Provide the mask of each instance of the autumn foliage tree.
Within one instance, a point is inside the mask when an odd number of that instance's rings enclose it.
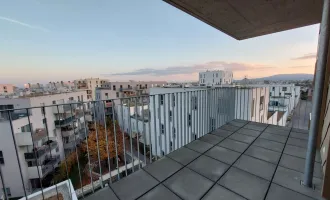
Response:
[[[88,142],[88,146],[90,158],[93,163],[99,159],[102,161],[108,159],[108,154],[110,159],[115,158],[116,158],[116,146],[117,148],[117,154],[119,155],[123,153],[123,136],[120,128],[117,122],[115,122],[115,126],[112,120],[107,120],[107,122],[106,126],[98,124],[96,125],[96,129],[93,130],[89,132]],[[86,153],[87,153],[87,144],[83,144],[81,150]],[[108,150],[107,147],[107,143],[108,145]],[[99,156],[98,153],[98,149],[99,151]],[[115,145],[117,142],[117,146]]]

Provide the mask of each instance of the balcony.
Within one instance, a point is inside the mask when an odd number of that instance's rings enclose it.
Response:
[[[65,119],[57,120],[54,121],[56,128],[58,128],[68,126],[74,124],[76,119],[75,116],[72,116]]]
[[[24,154],[25,159],[28,160],[33,160],[37,158],[38,159],[49,153],[49,151],[50,151],[57,148],[58,146],[58,145],[57,141],[50,141],[50,143],[49,144],[45,144],[42,146],[31,152],[25,153]]]
[[[241,120],[233,120],[227,124],[172,152],[164,157],[134,173],[126,178],[114,183],[90,196],[86,199],[134,199],[138,198],[145,199],[217,199],[221,197],[228,199],[319,199],[322,182],[322,176],[320,154],[317,153],[315,166],[314,177],[315,190],[307,188],[301,185],[306,153],[306,142],[297,138],[305,138],[309,135],[306,130],[271,125]]]
[[[34,179],[43,178],[51,172],[54,171],[55,168],[58,167],[58,163],[60,162],[60,157],[57,155],[53,158],[46,159],[45,163],[40,166],[34,166],[28,167],[28,175],[29,179]],[[39,173],[38,171],[39,169]]]

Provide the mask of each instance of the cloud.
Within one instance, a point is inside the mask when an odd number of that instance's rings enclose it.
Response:
[[[300,60],[311,59],[315,59],[316,57],[316,53],[308,53],[310,54],[306,54],[302,56],[298,57],[292,58],[292,60]]]
[[[44,32],[50,32],[50,30],[46,29],[41,27],[35,26],[25,23],[12,19],[5,17],[0,16],[0,20],[6,21],[12,23],[27,27],[33,29],[40,30]]]
[[[233,62],[215,61],[213,62],[209,62],[204,64],[200,64],[189,66],[174,66],[161,69],[149,68],[140,69],[127,72],[116,73],[110,74],[102,74],[102,76],[127,76],[144,75],[161,76],[174,75],[191,74],[200,72],[208,70],[224,69],[232,71],[236,71],[259,70],[265,70],[275,68],[277,67],[272,66],[257,64],[252,64]]]
[[[314,66],[291,66],[288,68],[299,68],[297,69],[306,68],[312,68]]]

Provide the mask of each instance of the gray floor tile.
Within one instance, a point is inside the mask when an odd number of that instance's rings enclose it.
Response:
[[[226,164],[206,156],[202,155],[202,156],[198,158],[187,166],[189,168],[210,179],[214,181],[217,181],[229,166],[229,165]]]
[[[234,132],[226,130],[219,128],[221,129],[217,129],[211,132],[211,134],[213,134],[217,136],[223,137],[227,137],[233,133]]]
[[[297,147],[299,146],[286,145],[284,151],[284,153],[290,155],[305,159],[306,157],[306,153],[307,149],[305,148]],[[315,157],[315,161],[317,162],[321,162],[321,160],[319,152],[317,152]]]
[[[221,125],[221,129],[222,129],[234,132],[238,130],[239,129],[241,128],[236,126],[226,124],[222,126]]]
[[[236,161],[236,160],[241,154],[236,152],[222,147],[216,146],[214,147],[205,153],[205,155],[206,155],[213,158],[226,163],[229,164],[231,164]]]
[[[287,139],[287,137],[283,136],[270,133],[264,132],[258,137],[265,139],[278,142],[283,143],[285,143]]]
[[[256,137],[260,135],[261,133],[262,132],[250,129],[243,128],[239,130],[238,129],[237,133],[241,133],[242,134],[251,136]]]
[[[292,131],[295,132],[307,134],[309,133],[309,130],[300,129],[294,128],[292,128]]]
[[[287,144],[295,146],[298,146],[303,148],[307,148],[308,140],[305,140],[294,138],[289,137],[287,143]]]
[[[149,190],[154,187],[158,184],[158,181],[152,177],[143,170],[139,170],[137,171],[115,183],[111,184],[111,187],[116,194],[120,199],[130,200],[131,199],[135,199],[142,195]]]
[[[290,131],[291,130],[286,130],[278,129],[269,127],[267,128],[266,128],[264,132],[273,133],[271,134],[281,135],[287,137],[289,135]]]
[[[267,126],[274,129],[282,130],[291,131],[291,127],[280,126],[278,125],[274,125],[270,124],[272,125]]]
[[[224,137],[220,137],[215,135],[210,134],[206,134],[206,135],[198,139],[200,140],[214,145],[218,143],[224,139]]]
[[[257,138],[253,143],[252,145],[261,147],[271,150],[276,151],[282,153],[283,150],[285,145],[282,143],[277,142],[268,140],[267,139]]]
[[[164,157],[159,160],[150,164],[143,168],[143,169],[154,177],[160,182],[164,180],[182,168],[184,166],[169,158],[165,157]]]
[[[213,184],[213,182],[187,168],[183,168],[183,169],[165,181],[164,184],[165,185],[173,192],[179,196],[184,199],[190,200],[199,199],[210,189]]]
[[[303,139],[304,140],[308,140],[309,135],[307,134],[295,132],[291,132],[289,137],[294,138]]]
[[[278,152],[277,152],[263,148],[255,146],[250,146],[246,152],[245,153],[245,154],[262,160],[276,164],[278,163],[281,154]]]
[[[249,121],[238,119],[233,119],[235,120],[231,120],[234,121],[244,123],[249,123]]]
[[[245,127],[243,128],[250,129],[258,131],[263,131],[266,127],[267,126],[263,126],[251,124],[248,124],[244,126]]]
[[[303,194],[314,198],[319,198],[320,196],[320,191],[311,189],[304,186],[300,184],[300,181],[303,180],[303,173],[300,173],[296,171],[278,166],[274,177],[273,182],[287,188]],[[319,186],[322,185],[322,180],[317,178],[313,178],[313,183]]]
[[[304,173],[305,161],[305,159],[283,154],[280,161],[279,165],[283,167],[284,167],[298,171],[302,173]],[[316,162],[315,161],[314,168],[314,177],[322,178],[322,174],[321,164]]]
[[[242,142],[249,144],[253,142],[254,141],[256,137],[249,136],[237,133],[235,133],[230,136],[228,137],[231,139]]]
[[[184,165],[186,165],[193,160],[199,156],[200,154],[195,151],[189,149],[184,147],[183,147],[179,149],[167,155],[167,156]]]
[[[244,126],[246,123],[247,122],[241,122],[231,121],[227,123],[230,125],[240,127]]]
[[[192,142],[185,146],[188,148],[194,150],[198,152],[203,153],[213,147],[214,145],[211,144],[200,140],[196,140]]]
[[[244,200],[246,199],[232,192],[221,186],[216,184],[212,188],[202,199],[203,200]]]
[[[249,156],[243,155],[235,162],[234,166],[240,169],[253,174],[260,177],[270,181],[274,173],[275,173],[276,165],[275,165]]]
[[[90,200],[110,200],[108,199],[114,200],[118,200],[118,199],[113,192],[109,187],[106,187],[102,189],[95,192],[95,193],[88,196],[84,196],[86,197],[83,199]]]
[[[241,153],[245,151],[249,145],[250,144],[248,144],[234,140],[230,139],[229,140],[228,138],[224,140],[217,145],[223,147],[224,147],[231,150],[239,152],[241,152]]]
[[[283,187],[276,184],[272,183],[267,195],[266,200],[314,200],[311,198],[294,191]]]
[[[253,125],[265,128],[269,126],[268,124],[257,122],[252,121],[248,123],[251,125]]]
[[[137,200],[156,200],[154,199],[161,200],[179,200],[181,199],[172,192],[164,186],[161,184],[159,185],[148,192],[140,198]],[[128,190],[127,192],[129,192]]]
[[[259,200],[264,199],[264,197],[269,186],[270,182],[266,180],[246,172],[241,170],[234,167],[231,167],[227,173],[222,177],[218,183],[223,186],[243,196],[248,199],[252,199]]]

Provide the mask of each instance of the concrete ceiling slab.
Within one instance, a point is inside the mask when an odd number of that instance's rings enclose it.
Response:
[[[322,0],[164,0],[164,1],[185,12],[195,17],[221,31],[236,39],[241,40],[264,35],[273,33],[292,29],[310,25],[320,23],[321,19],[323,2]]]

